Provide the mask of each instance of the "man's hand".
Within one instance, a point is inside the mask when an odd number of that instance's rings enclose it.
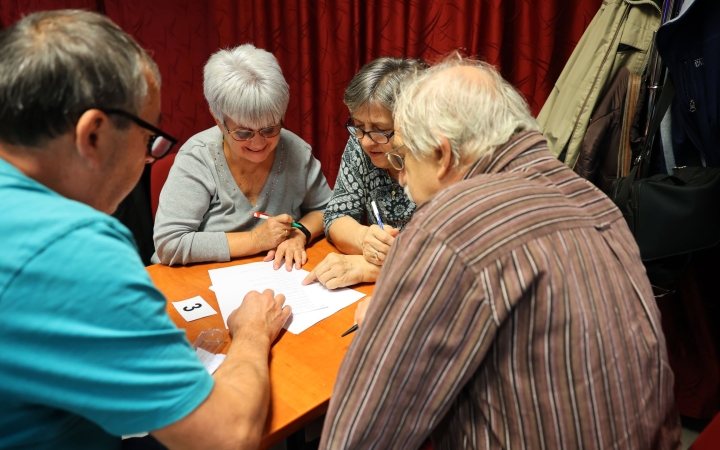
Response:
[[[238,335],[267,338],[270,344],[275,340],[291,313],[291,306],[283,306],[286,297],[281,294],[274,296],[273,290],[267,289],[261,294],[256,291],[252,291],[246,294],[240,307],[231,313],[228,319],[228,325],[231,335]]]
[[[281,215],[271,217],[262,221],[263,223],[256,227],[250,232],[255,246],[261,250],[265,250],[274,249],[289,236],[292,226],[293,218],[287,214],[279,214]]]
[[[359,302],[355,313],[355,323],[359,326],[361,326],[364,319],[372,297],[367,297],[364,301]]]
[[[274,260],[273,268],[276,270],[280,268],[284,257],[286,270],[291,271],[294,263],[296,269],[300,269],[307,261],[307,254],[305,248],[307,239],[301,231],[293,228],[290,232],[289,238],[279,244],[276,250],[270,250],[264,260],[269,261]]]
[[[375,281],[379,272],[379,267],[366,262],[363,256],[359,255],[345,255],[334,253],[330,253],[322,262],[318,264],[312,272],[302,281],[302,285],[308,285],[316,280],[329,289],[335,289],[364,282]]]
[[[362,244],[362,250],[365,260],[376,265],[381,266],[387,258],[390,248],[394,242],[395,238],[400,231],[385,224],[385,230],[381,229],[378,225],[371,225],[365,234]]]

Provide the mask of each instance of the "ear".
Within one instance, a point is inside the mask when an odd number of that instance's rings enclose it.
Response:
[[[90,109],[82,114],[75,128],[77,152],[83,161],[91,168],[96,169],[101,168],[102,158],[101,145],[108,142],[112,142],[114,138],[111,134],[114,127],[107,115],[98,109]]]
[[[434,152],[433,158],[434,158],[437,168],[438,180],[442,180],[452,171],[452,161],[453,157],[451,145],[447,137],[440,135],[441,145]]]

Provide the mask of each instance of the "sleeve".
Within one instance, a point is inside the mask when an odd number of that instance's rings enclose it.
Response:
[[[311,154],[310,154],[305,175],[306,182],[305,189],[306,194],[301,205],[301,210],[302,216],[313,211],[324,211],[329,201],[332,196],[333,192],[329,187],[325,177],[322,171],[320,162]]]
[[[217,187],[209,167],[193,153],[180,151],[175,161],[161,192],[154,227],[154,241],[158,258],[164,264],[169,265],[213,261],[223,262],[230,260],[230,250],[225,233],[201,231],[200,227],[213,197],[217,195]]]
[[[351,345],[343,361],[332,395],[320,445],[320,449],[418,448],[447,413],[455,398],[479,366],[494,340],[496,326],[475,275],[457,253],[422,230],[404,230],[398,237],[380,276],[364,323]]]
[[[341,217],[348,216],[353,218],[359,223],[364,223],[365,216],[366,188],[367,169],[364,165],[362,149],[356,138],[350,137],[344,150],[338,174],[332,196],[326,207],[323,219],[323,226],[327,237],[330,227],[335,220]]]
[[[4,321],[3,346],[6,350],[0,375],[4,389],[13,386],[6,400],[55,408],[82,416],[114,435],[130,434],[159,429],[184,418],[206,399],[213,387],[213,380],[195,355],[182,330],[178,330],[166,314],[166,301],[152,283],[131,243],[110,226],[93,225],[75,230],[59,238],[24,265],[4,294],[4,305],[13,321]]]

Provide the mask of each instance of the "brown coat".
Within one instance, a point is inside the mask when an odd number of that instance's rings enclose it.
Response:
[[[599,103],[591,118],[587,131],[580,148],[578,158],[573,170],[582,177],[589,180],[604,192],[609,193],[615,179],[627,175],[631,166],[633,149],[639,150],[639,146],[642,142],[641,118],[642,112],[639,106],[643,104],[644,86],[639,75],[631,74],[629,70],[623,66],[603,94]]]

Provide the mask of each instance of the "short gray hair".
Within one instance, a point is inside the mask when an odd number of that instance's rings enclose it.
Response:
[[[428,67],[427,63],[420,59],[399,58],[391,57],[383,57],[372,61],[361,68],[351,81],[344,94],[344,102],[352,115],[365,104],[378,104],[392,113],[397,91],[403,79],[408,75],[415,73]]]
[[[122,109],[136,114],[142,109],[148,90],[145,71],[151,71],[160,85],[160,75],[156,65],[136,41],[105,16],[91,12],[76,10],[57,10],[33,13],[0,32],[0,135],[0,140],[9,144],[34,147],[49,139],[64,134],[74,126],[85,111],[94,108]],[[113,116],[112,120],[122,129],[130,124],[127,119]]]
[[[224,122],[227,116],[234,121],[248,127],[256,129],[279,123],[287,110],[289,99],[289,87],[273,54],[249,44],[245,44],[234,48],[221,50],[213,54],[204,67],[204,94],[212,113],[219,121]]]
[[[402,87],[394,112],[395,123],[409,151],[417,157],[429,157],[441,144],[441,135],[449,140],[453,154],[453,165],[472,164],[510,140],[513,135],[520,132],[539,129],[537,123],[530,113],[527,103],[520,93],[512,86],[489,64],[478,60],[460,57],[457,53],[450,56],[440,63],[408,80]],[[448,69],[465,66],[475,68],[486,81],[482,82],[462,74],[447,74]]]

